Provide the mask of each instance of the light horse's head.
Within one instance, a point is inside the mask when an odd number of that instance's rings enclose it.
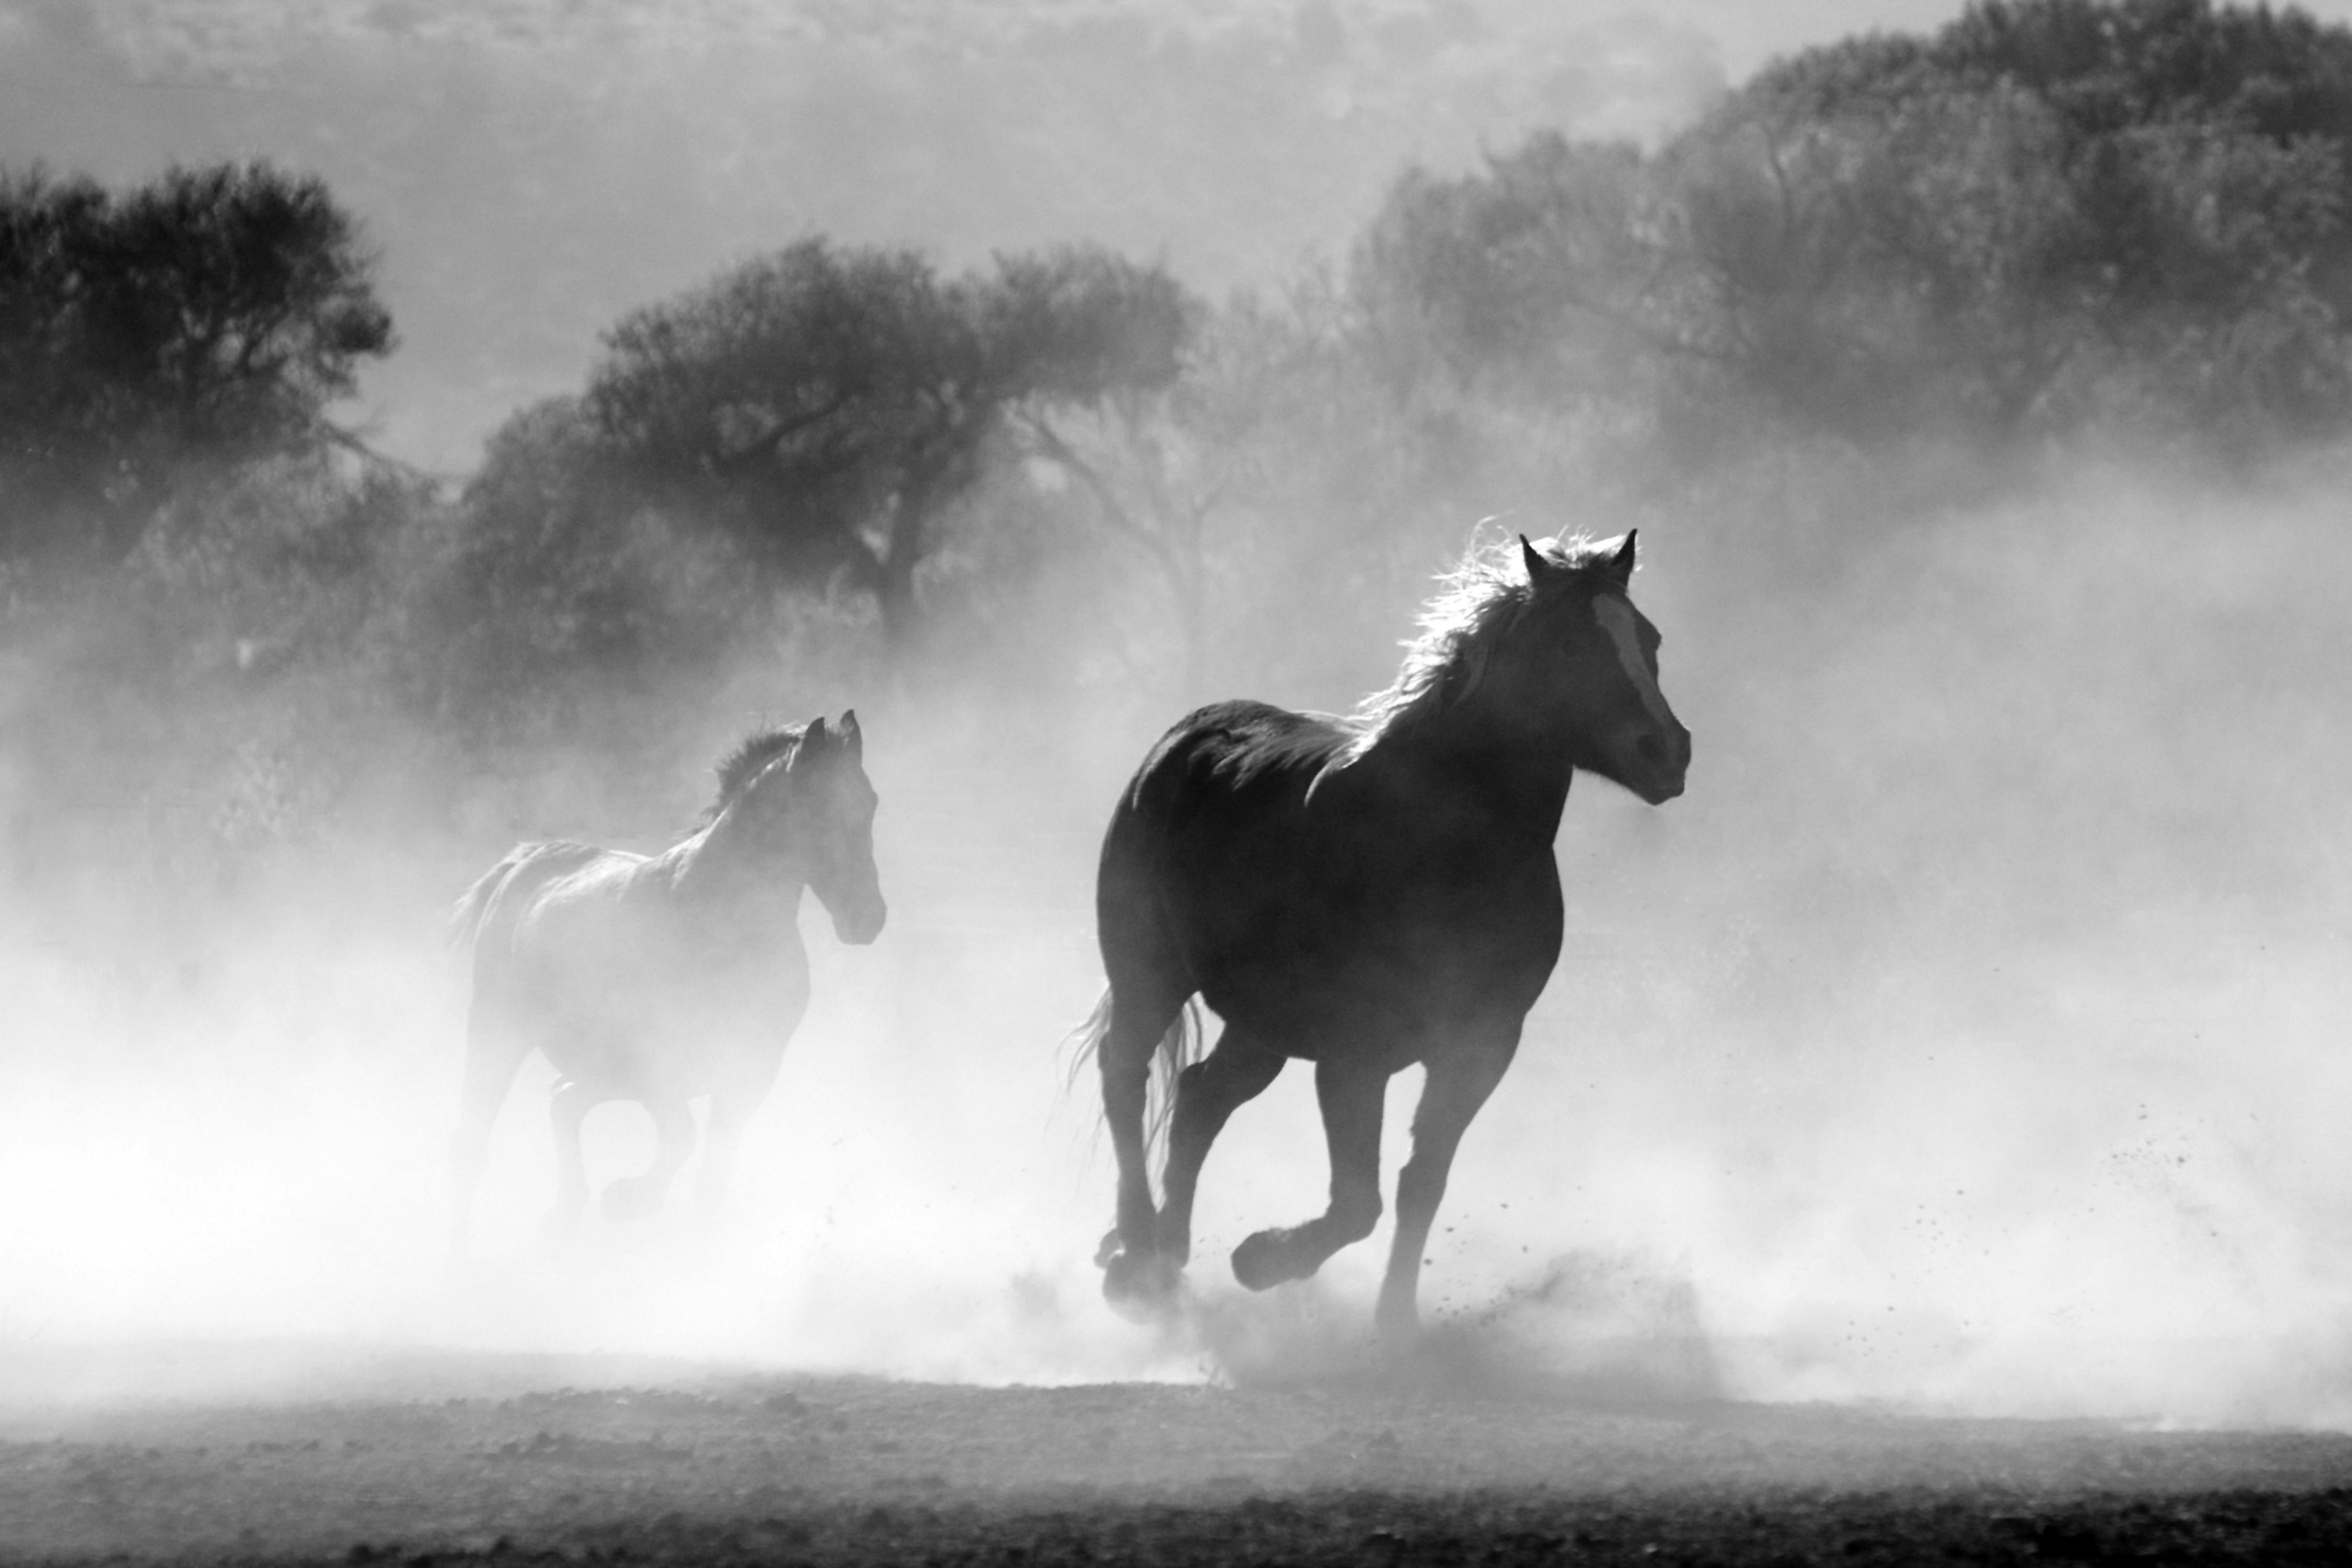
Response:
[[[721,770],[722,781],[746,759],[756,764],[736,788],[733,806],[756,842],[793,867],[828,910],[840,941],[854,944],[870,943],[879,935],[887,914],[874,858],[873,823],[878,797],[862,768],[862,734],[853,710],[834,725],[818,717],[796,733],[796,743],[777,746],[774,742],[794,740],[794,731],[755,739]]]
[[[1527,579],[1525,615],[1511,637],[1521,678],[1530,680],[1567,727],[1571,765],[1618,783],[1649,804],[1660,804],[1683,793],[1692,738],[1669,707],[1657,677],[1660,634],[1627,596],[1635,561],[1635,534],[1629,531],[1621,541],[1568,544],[1519,539]]]

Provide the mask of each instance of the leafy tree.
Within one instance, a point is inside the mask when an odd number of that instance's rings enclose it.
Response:
[[[1562,407],[1617,408],[1677,436],[1758,425],[1780,439],[1811,434],[1863,447],[1922,432],[1998,445],[2109,423],[2152,426],[2237,446],[2341,426],[2352,404],[2352,32],[2291,12],[2219,10],[2199,0],[1985,0],[1937,36],[1854,38],[1777,63],[1655,154],[1539,135],[1465,179],[1404,178],[1357,251],[1356,294],[1399,382],[1435,375],[1462,387],[1518,388]]]
[[[1631,144],[1573,142],[1556,132],[1540,132],[1513,153],[1489,157],[1485,173],[1448,179],[1408,169],[1357,246],[1351,282],[1370,329],[1375,361],[1390,381],[1409,380],[1422,363],[1437,365],[1459,385],[1501,377],[1510,387],[1567,399],[1599,391],[1620,395],[1651,353],[1679,347],[1654,291],[1672,282],[1656,182],[1641,152]]]
[[[56,181],[38,172],[0,176],[0,539],[7,556],[107,564],[123,560],[175,486],[190,473],[350,439],[325,420],[325,407],[352,392],[359,362],[391,351],[392,321],[377,299],[358,227],[320,182],[258,163],[171,170],[150,184],[117,195],[85,179]]]
[[[915,571],[934,544],[942,510],[968,493],[1014,415],[1095,405],[1117,391],[1166,386],[1177,377],[1189,312],[1183,291],[1167,274],[1089,247],[998,258],[992,270],[944,279],[916,252],[839,247],[815,238],[749,263],[681,299],[635,313],[613,330],[583,405],[612,464],[651,505],[709,521],[743,542],[779,580],[820,582],[840,575],[875,598],[888,633],[903,641],[916,622]]]
[[[453,509],[451,533],[438,558],[424,566],[417,633],[409,638],[410,681],[425,708],[465,728],[563,719],[569,694],[589,686],[631,683],[708,659],[724,647],[757,598],[755,575],[745,572],[737,542],[719,533],[682,526],[638,500],[579,398],[557,396],[519,411],[492,437],[480,469]]]

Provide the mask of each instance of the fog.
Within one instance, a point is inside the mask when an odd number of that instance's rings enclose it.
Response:
[[[2345,453],[2224,476],[2147,453],[2053,461],[1984,498],[1870,531],[1758,526],[1736,503],[1618,518],[1562,497],[1462,498],[1416,544],[1433,577],[1499,504],[1529,533],[1643,528],[1636,599],[1664,633],[1664,687],[1696,741],[1687,795],[1660,809],[1582,778],[1560,833],[1570,946],[1455,1167],[1423,1281],[1435,1365],[1619,1398],[1866,1402],[1939,1413],[2352,1427],[2352,868]],[[1412,595],[1334,616],[1314,605],[1217,647],[1204,690],[1133,678],[1113,587],[1078,577],[1058,606],[1070,680],[981,662],[942,687],[749,653],[698,698],[663,691],[661,721],[689,737],[653,789],[614,784],[586,745],[490,784],[393,763],[415,737],[374,734],[368,761],[423,796],[288,852],[235,896],[159,935],[158,892],[93,877],[83,901],[122,900],[110,942],[65,941],[59,908],[29,899],[0,912],[0,1397],[121,1396],[137,1347],[185,1346],[137,1388],[268,1395],[363,1383],[370,1359],[430,1347],[979,1381],[1250,1380],[1364,1373],[1386,1226],[1306,1284],[1246,1297],[1224,1264],[1242,1236],[1318,1209],[1326,1175],[1308,1072],[1295,1067],[1226,1130],[1202,1181],[1189,1305],[1170,1323],[1131,1324],[1103,1304],[1092,1253],[1109,1219],[1111,1169],[1088,1079],[1071,1085],[1062,1042],[1098,994],[1091,907],[1095,843],[1125,773],[1189,702],[1236,694],[1329,710],[1384,684],[1412,617]],[[956,258],[1086,232],[1231,282],[1340,243],[1406,154],[1462,161],[1539,116],[1646,135],[1774,47],[1725,9],[1620,26],[1625,69],[1482,122],[1463,107],[1493,83],[1465,66],[1448,120],[1417,142],[1411,98],[1326,105],[1297,161],[1251,184],[1265,116],[1242,112],[1190,177],[1248,201],[1192,230],[1168,157],[1151,191],[1115,200],[1143,131],[1081,169],[1068,125],[1051,198],[991,205],[1026,174],[972,179],[969,206],[934,205],[934,154],[1033,79],[982,59],[934,123],[826,164],[806,144],[922,85],[858,95],[806,60],[766,99],[745,82],[771,58],[697,45],[685,64],[574,97],[583,55],[473,39],[310,37],[265,58],[385,104],[418,70],[470,84],[429,148],[386,152],[269,89],[229,117],[162,102],[144,133],[192,156],[268,145],[318,161],[376,225],[410,349],[368,391],[388,447],[454,470],[507,410],[576,380],[604,324],[751,248],[810,231],[928,243]],[[814,903],[803,912],[815,993],[718,1220],[692,1217],[693,1166],[663,1215],[549,1245],[541,1224],[554,1192],[544,1063],[528,1067],[499,1119],[467,1259],[445,1255],[443,1171],[461,1057],[466,966],[443,936],[449,902],[516,837],[572,835],[644,850],[684,830],[737,735],[855,705],[865,726],[888,927],[872,948],[843,948]],[[566,169],[508,138],[469,164],[466,136],[541,95],[585,119],[666,125],[636,167],[604,145]],[[111,174],[152,163],[153,143],[16,96],[8,145]],[[587,1126],[593,1184],[635,1171],[650,1152],[643,1114],[614,1105]],[[642,205],[715,133],[679,105],[732,122],[716,194]],[[20,8],[8,69],[109,44]],[[113,845],[159,832],[152,814],[91,801],[87,832]],[[514,187],[522,218],[561,237],[551,258],[489,220]],[[6,668],[11,716],[52,676],[34,648]],[[1391,1192],[1417,1072],[1392,1088],[1385,1165]],[[1295,61],[1247,83],[1252,104],[1287,100]]]
[[[1697,744],[1689,795],[1654,811],[1590,778],[1573,792],[1558,851],[1569,885],[1570,944],[1513,1071],[1465,1145],[1424,1278],[1437,1339],[1478,1360],[1656,1396],[1881,1402],[1946,1412],[2336,1425],[2352,1420],[2346,1329],[2345,989],[2344,626],[2333,595],[2347,562],[2326,467],[2268,483],[2194,488],[2095,468],[2000,504],[1801,561],[1713,520],[1654,527],[1635,595],[1665,633],[1664,681]],[[1243,1234],[1319,1208],[1324,1171],[1307,1073],[1296,1069],[1234,1120],[1203,1182],[1190,1318],[1155,1329],[1111,1314],[1090,1261],[1110,1193],[1089,1082],[1068,1090],[1056,1043],[1094,1000],[1090,857],[1111,794],[1163,718],[1127,697],[1061,711],[1006,691],[993,707],[861,696],[890,927],[872,949],[844,949],[810,906],[816,1000],[751,1138],[728,1215],[588,1227],[563,1249],[539,1233],[553,1188],[542,1064],[527,1071],[500,1120],[469,1262],[442,1255],[442,1157],[452,1118],[465,975],[437,925],[465,846],[366,843],[291,874],[191,972],[140,981],[43,942],[41,909],[14,910],[6,959],[14,1045],[0,1072],[0,1358],[23,1375],[81,1344],[152,1340],[604,1352],[989,1382],[1255,1376],[1362,1365],[1385,1228],[1304,1286],[1245,1300],[1223,1263]],[[618,1105],[593,1114],[588,1155],[598,1184],[647,1158],[642,1114]],[[649,847],[682,815],[609,823],[602,837]],[[1391,1091],[1391,1179],[1415,1079]],[[677,797],[691,803],[708,759],[680,759]],[[1267,691],[1328,706],[1344,693]]]

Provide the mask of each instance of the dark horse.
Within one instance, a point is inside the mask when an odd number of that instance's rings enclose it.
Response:
[[[824,720],[750,737],[719,768],[719,796],[693,834],[655,857],[562,841],[524,843],[470,887],[455,912],[458,940],[471,942],[473,984],[460,1121],[452,1152],[452,1242],[460,1251],[494,1117],[522,1059],[537,1047],[561,1075],[551,1098],[560,1191],[551,1226],[568,1232],[587,1200],[579,1130],[591,1107],[615,1099],[642,1102],[655,1122],[658,1148],[649,1171],[607,1187],[602,1204],[607,1217],[625,1218],[655,1210],[697,1142],[689,1100],[709,1095],[706,1156],[695,1195],[706,1213],[721,1199],[740,1128],[767,1095],[810,995],[807,955],[796,924],[803,887],[814,889],[845,942],[871,943],[886,921],[871,846],[877,795],[862,768],[862,738],[853,712],[830,728]]]
[[[1304,1224],[1251,1234],[1232,1254],[1234,1276],[1251,1290],[1312,1275],[1333,1252],[1370,1234],[1381,1213],[1378,1153],[1389,1078],[1415,1062],[1427,1071],[1397,1193],[1396,1233],[1376,1312],[1384,1333],[1412,1331],[1422,1253],[1460,1138],[1512,1060],[1526,1015],[1551,973],[1562,942],[1562,895],[1552,847],[1574,770],[1585,769],[1656,805],[1682,793],[1691,742],[1656,683],[1657,632],[1626,597],[1636,553],[1630,531],[1621,542],[1549,542],[1473,552],[1431,605],[1395,683],[1345,720],[1236,700],[1200,709],[1179,722],[1150,752],[1117,805],[1100,856],[1097,921],[1109,986],[1084,1037],[1097,1057],[1118,1173],[1116,1226],[1098,1256],[1114,1304],[1148,1308],[1170,1295],[1190,1254],[1192,1205],[1203,1158],[1232,1111],[1266,1088],[1291,1057],[1312,1060],[1332,1172],[1327,1211]],[[1155,1207],[1146,1166],[1148,1078],[1155,1052],[1175,1078],[1160,1206]],[[1213,1051],[1188,1065],[1192,998],[1197,994],[1225,1025]]]

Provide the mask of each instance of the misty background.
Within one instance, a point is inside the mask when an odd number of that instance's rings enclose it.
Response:
[[[1178,713],[1234,694],[1338,711],[1387,681],[1431,579],[1485,531],[1643,532],[1636,599],[1664,631],[1663,683],[1696,743],[1690,794],[1661,811],[1586,780],[1561,831],[1571,946],[1454,1174],[1423,1289],[1442,1329],[1514,1365],[1742,1398],[1877,1400],[1958,1413],[2352,1423],[2347,769],[2347,482],[2352,476],[2352,12],[2134,3],[1603,9],[1513,4],[1056,5],[1010,6],[0,5],[0,1374],[56,1388],[88,1343],[426,1345],[625,1352],[995,1381],[1265,1375],[1363,1339],[1384,1233],[1299,1287],[1244,1299],[1223,1260],[1243,1234],[1319,1206],[1326,1167],[1304,1071],[1234,1117],[1202,1180],[1192,1322],[1163,1333],[1119,1321],[1097,1297],[1110,1161],[1055,1047],[1095,1000],[1091,862],[1113,791]],[[507,1105],[465,1269],[439,1254],[465,980],[441,933],[454,895],[519,837],[664,847],[709,798],[712,763],[746,730],[856,706],[866,727],[889,929],[858,951],[809,921],[816,994],[716,1231],[677,1212],[547,1255],[537,1225],[553,1193],[541,1066]],[[643,1118],[611,1106],[588,1124],[600,1184],[646,1158]],[[1416,1073],[1391,1095],[1391,1179]]]

